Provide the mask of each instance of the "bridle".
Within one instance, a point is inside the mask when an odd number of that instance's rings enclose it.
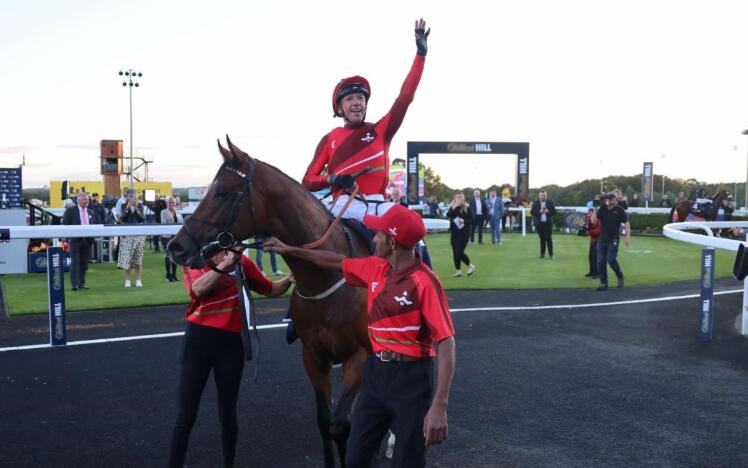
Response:
[[[237,242],[230,230],[235,221],[246,194],[249,205],[253,226],[256,225],[255,212],[252,189],[256,163],[252,158],[248,158],[249,166],[247,174],[228,164],[228,161],[224,162],[218,171],[213,181],[213,185],[224,171],[235,175],[243,180],[243,185],[240,191],[234,192],[230,211],[222,223],[209,221],[193,215],[183,224],[184,230],[190,240],[199,250],[211,269],[219,273],[228,274],[232,272],[219,269],[211,259],[219,250],[231,251],[240,255],[245,248],[261,248],[261,243],[246,244]],[[216,240],[202,246],[187,224],[192,220],[217,230]]]

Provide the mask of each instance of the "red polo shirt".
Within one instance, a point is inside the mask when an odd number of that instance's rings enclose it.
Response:
[[[454,328],[446,295],[436,275],[420,261],[411,266],[399,271],[393,271],[386,259],[371,256],[366,258],[347,258],[343,260],[342,267],[346,282],[352,286],[367,288],[368,331],[374,352],[387,350],[415,357],[432,357],[436,355],[434,344],[454,335]]]
[[[190,295],[191,300],[186,311],[187,320],[200,325],[213,327],[230,332],[241,332],[241,310],[234,272],[220,276],[213,295],[199,297],[192,290],[192,283],[211,270],[207,265],[201,269],[184,269],[184,284]],[[272,281],[265,277],[262,273],[248,257],[242,256],[240,261],[250,289],[264,295],[268,295],[272,289]]]

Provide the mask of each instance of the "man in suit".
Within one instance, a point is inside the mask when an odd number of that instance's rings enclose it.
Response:
[[[491,191],[490,196],[486,204],[487,206],[488,218],[490,226],[492,239],[492,244],[502,244],[501,239],[501,219],[504,213],[503,200],[497,197],[496,191]]]
[[[553,252],[552,231],[553,226],[552,219],[556,212],[553,202],[547,198],[547,193],[544,191],[540,191],[538,200],[534,201],[531,207],[531,214],[540,239],[540,254],[539,258],[545,258],[546,246],[551,260],[555,259]]]
[[[70,244],[71,266],[70,271],[72,290],[76,291],[80,289],[88,289],[85,284],[85,276],[88,266],[93,238],[70,238]],[[82,192],[77,195],[77,205],[66,209],[62,221],[62,225],[87,225],[94,224],[94,213],[92,209],[88,207],[88,195]]]
[[[487,203],[481,198],[481,194],[480,190],[476,189],[474,191],[474,197],[470,199],[470,203],[469,204],[474,216],[473,221],[470,227],[470,242],[474,244],[476,229],[478,233],[478,240],[479,244],[482,244],[482,239],[483,229],[485,225],[487,209]]]

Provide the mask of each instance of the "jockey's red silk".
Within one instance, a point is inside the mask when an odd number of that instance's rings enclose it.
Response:
[[[420,261],[411,266],[399,271],[394,271],[386,260],[379,257],[347,258],[343,260],[342,267],[346,282],[352,286],[367,288],[368,331],[371,344],[374,352],[385,350],[420,358],[436,356],[434,344],[454,335],[454,328],[446,295],[436,275]]]
[[[308,190],[317,191],[328,186],[327,178],[329,174],[339,175],[356,173],[369,166],[372,170],[356,179],[360,193],[364,195],[380,194],[385,195],[389,178],[389,149],[391,141],[402,123],[408,107],[413,99],[423,71],[425,57],[417,55],[403,84],[400,93],[389,112],[376,123],[364,122],[361,126],[336,128],[322,138],[317,147],[314,158],[307,170],[302,183]],[[336,198],[343,191],[339,189],[332,194]],[[326,167],[326,175],[322,174]]]
[[[206,265],[203,269],[184,269],[184,284],[190,295],[191,300],[186,311],[187,320],[194,323],[219,329],[230,332],[241,332],[241,310],[236,283],[236,278],[233,273],[221,276],[215,288],[216,293],[202,298],[195,295],[192,289],[192,283],[205,274],[210,271],[210,267]],[[240,261],[250,289],[264,295],[270,294],[272,287],[272,281],[266,277],[262,273],[248,257],[242,256]]]

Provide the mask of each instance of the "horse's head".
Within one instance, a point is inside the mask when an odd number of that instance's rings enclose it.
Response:
[[[173,261],[181,265],[193,268],[202,267],[205,263],[201,249],[214,242],[225,248],[231,246],[236,242],[248,238],[257,232],[256,201],[253,194],[253,179],[257,162],[244,152],[233,145],[227,135],[228,150],[218,142],[218,146],[223,158],[223,162],[212,182],[207,193],[194,212],[168,244],[167,251]]]

